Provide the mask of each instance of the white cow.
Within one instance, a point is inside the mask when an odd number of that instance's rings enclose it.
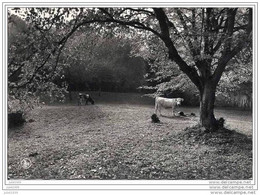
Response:
[[[155,114],[157,114],[158,110],[161,116],[161,109],[162,107],[167,108],[172,108],[172,111],[174,115],[174,108],[177,106],[181,105],[181,101],[182,102],[185,100],[182,98],[170,98],[156,97],[155,100]]]

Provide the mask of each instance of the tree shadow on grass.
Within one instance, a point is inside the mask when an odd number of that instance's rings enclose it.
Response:
[[[161,117],[171,119],[185,120],[189,120],[194,118],[194,116],[173,116],[165,115],[161,115]]]
[[[216,151],[222,151],[222,154],[229,153],[239,153],[243,152],[247,153],[251,153],[252,149],[252,137],[241,133],[236,132],[235,130],[231,130],[224,128],[222,128],[215,132],[206,133],[202,128],[198,126],[193,126],[195,127],[191,127],[187,128],[182,132],[177,135],[178,138],[183,140],[186,144],[192,145],[199,144],[207,145],[212,147],[216,147],[218,150]]]

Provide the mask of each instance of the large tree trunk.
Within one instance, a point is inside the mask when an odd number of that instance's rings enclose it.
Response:
[[[212,82],[208,81],[204,84],[204,86],[200,91],[200,125],[201,125],[207,129],[209,131],[213,131],[217,130],[217,123],[216,119],[214,115],[214,111],[215,95],[216,87]]]

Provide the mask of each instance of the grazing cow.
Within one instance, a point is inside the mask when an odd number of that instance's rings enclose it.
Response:
[[[170,98],[156,97],[155,100],[155,114],[156,112],[156,115],[158,110],[161,116],[161,109],[162,107],[167,108],[172,108],[173,115],[174,113],[174,108],[177,106],[181,105],[181,101],[182,102],[185,100],[182,98]]]
[[[93,106],[94,102],[94,101],[89,94],[87,94],[79,93],[78,101],[78,105],[83,105],[85,101],[85,105],[87,105],[89,101]]]

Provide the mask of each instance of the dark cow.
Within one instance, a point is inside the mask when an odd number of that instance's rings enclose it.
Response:
[[[78,101],[78,105],[83,105],[85,101],[85,105],[87,105],[89,101],[93,106],[94,102],[94,101],[89,94],[79,93]]]

